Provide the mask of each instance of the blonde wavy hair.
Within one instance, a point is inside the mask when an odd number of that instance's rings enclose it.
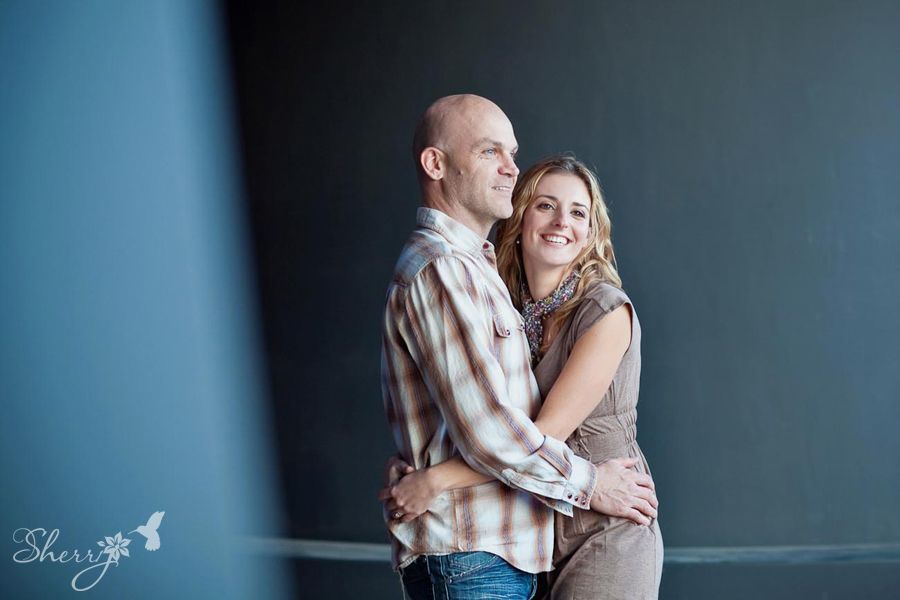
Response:
[[[545,331],[558,331],[557,327],[579,306],[589,288],[601,280],[621,289],[621,279],[618,273],[611,237],[611,223],[598,179],[588,167],[571,155],[560,155],[543,159],[528,169],[518,180],[512,195],[513,215],[499,224],[496,235],[497,261],[499,274],[508,288],[513,302],[517,309],[521,310],[524,303],[522,288],[525,275],[520,245],[516,243],[520,236],[525,212],[534,199],[536,188],[543,177],[550,173],[565,173],[578,177],[586,186],[591,197],[589,238],[584,248],[570,265],[570,270],[581,275],[573,297],[555,312],[545,325]]]

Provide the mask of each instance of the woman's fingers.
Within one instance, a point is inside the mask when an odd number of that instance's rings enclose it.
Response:
[[[391,499],[399,501],[402,503],[404,502],[405,496],[399,492],[397,486],[390,486],[381,489],[377,494],[377,498],[383,502]]]
[[[404,464],[407,468],[401,479],[379,491],[377,497],[381,501],[391,520],[405,522],[410,522],[428,510],[428,506],[435,498],[427,494],[427,487],[423,487],[423,479],[417,475],[415,469]],[[393,459],[396,464],[400,459]],[[410,479],[405,477],[412,473]]]
[[[424,511],[409,510],[397,505],[394,501],[393,502],[385,503],[384,507],[388,514],[391,520],[407,523],[412,521],[419,517]]]
[[[388,511],[392,513],[399,510],[405,513],[416,510],[411,506],[405,500],[393,497],[389,494],[384,498],[382,498],[383,504]]]
[[[415,469],[400,457],[396,455],[389,458],[385,470],[385,483],[389,485],[395,483],[405,475],[414,471]]]
[[[408,523],[419,517],[427,509],[419,510],[416,502],[412,501],[403,493],[399,490],[397,484],[383,488],[378,492],[377,497],[382,503],[385,510],[388,515],[390,520],[404,523]]]

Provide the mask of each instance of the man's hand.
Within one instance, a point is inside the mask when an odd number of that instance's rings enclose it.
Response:
[[[624,459],[611,459],[597,466],[597,481],[590,505],[592,510],[608,515],[626,518],[642,525],[650,525],[652,518],[657,518],[658,501],[655,494],[655,487],[651,477],[636,471],[631,468],[639,462],[635,457]]]

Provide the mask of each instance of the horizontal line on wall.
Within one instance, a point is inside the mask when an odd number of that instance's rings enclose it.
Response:
[[[790,564],[900,562],[900,544],[847,544],[843,545],[715,547],[666,547],[664,563],[669,564]],[[255,553],[266,554],[289,558],[348,561],[390,562],[390,546],[386,544],[296,539],[248,537],[243,539],[247,549]]]

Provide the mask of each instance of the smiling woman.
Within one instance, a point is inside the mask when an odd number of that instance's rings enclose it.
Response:
[[[534,297],[541,298],[548,296],[558,284],[567,268],[572,264],[587,245],[590,232],[589,214],[591,199],[588,190],[578,176],[564,172],[552,172],[545,175],[538,184],[532,201],[526,207],[519,237],[526,272]]]
[[[622,289],[615,262],[608,211],[595,175],[585,165],[569,155],[541,160],[522,175],[513,197],[514,214],[498,228],[498,265],[516,306],[523,314],[532,354],[534,372],[544,403],[535,423],[543,433],[564,440],[577,455],[597,464],[619,456],[636,459],[634,469],[649,476],[649,467],[637,442],[636,420],[641,362],[641,329],[633,305]],[[550,599],[569,599],[578,597],[651,599],[658,597],[663,557],[662,535],[656,519],[642,523],[609,515],[596,510],[576,510],[572,519],[556,514],[555,531],[554,570],[550,574]]]
[[[558,286],[567,269],[576,264],[579,278],[573,293],[577,302],[594,278],[591,274],[617,287],[621,286],[611,240],[611,224],[599,182],[591,170],[572,156],[558,156],[545,159],[531,166],[518,181],[515,189],[512,216],[497,227],[498,270],[508,287],[514,304],[519,308],[525,304],[524,287],[527,279],[533,298],[544,298]],[[548,319],[547,328],[551,333],[574,309],[576,303],[565,304]],[[569,241],[564,244],[559,244],[559,236]]]

